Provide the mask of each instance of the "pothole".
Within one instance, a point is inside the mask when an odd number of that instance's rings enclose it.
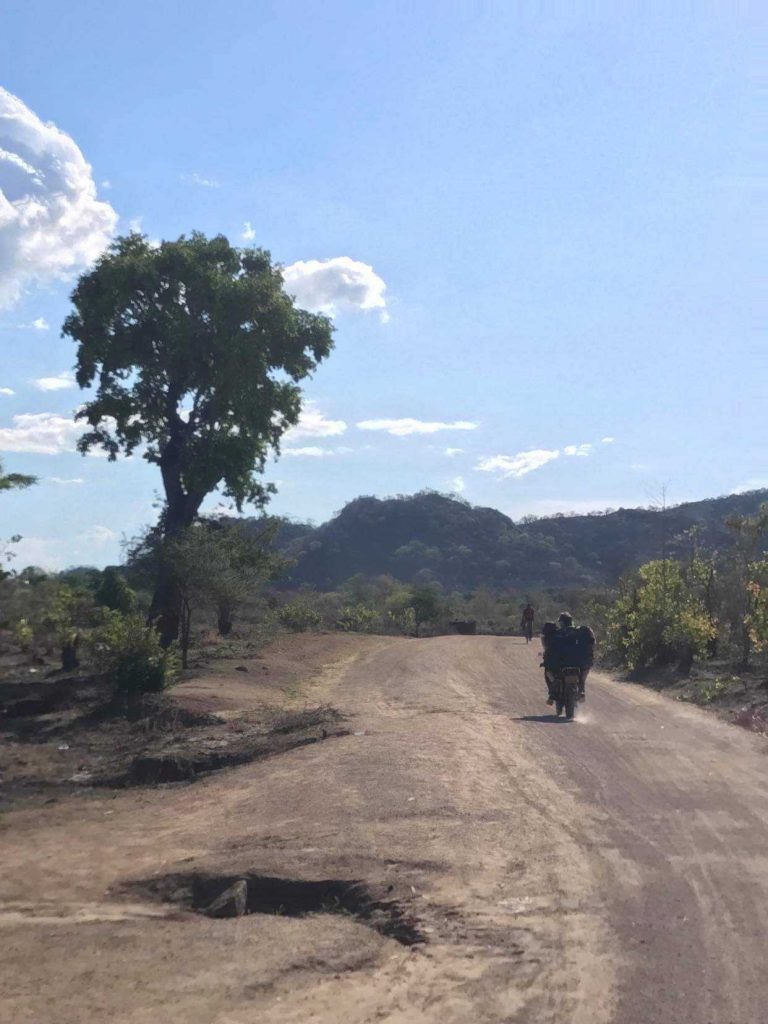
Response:
[[[360,881],[331,879],[312,881],[292,879],[257,874],[221,875],[190,873],[131,883],[127,889],[210,916],[238,916],[242,913],[275,915],[298,918],[319,914],[346,915],[405,946],[412,946],[427,941],[414,916],[396,899],[389,894],[378,894],[370,887]],[[219,912],[232,895],[233,913]]]

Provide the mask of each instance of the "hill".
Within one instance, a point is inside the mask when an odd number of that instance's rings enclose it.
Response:
[[[692,544],[690,531],[695,529],[699,550],[712,551],[726,547],[730,541],[724,519],[731,514],[753,514],[768,497],[768,489],[683,504],[662,511],[638,508],[580,515],[560,515],[516,523],[496,509],[473,506],[463,500],[430,491],[384,499],[367,496],[352,501],[331,520],[318,527],[281,520],[277,546],[297,561],[288,579],[292,586],[307,584],[322,590],[331,590],[353,575],[375,576],[387,574],[406,582],[434,579],[449,589],[470,590],[482,585],[494,588],[546,586],[585,586],[613,583],[624,571],[667,552],[670,556],[689,554]]]

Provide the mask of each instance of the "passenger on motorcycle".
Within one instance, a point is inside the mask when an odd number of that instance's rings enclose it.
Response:
[[[543,662],[548,690],[548,704],[552,705],[555,701],[553,690],[557,671],[567,667],[576,667],[580,669],[579,700],[585,700],[585,683],[594,660],[594,650],[595,638],[591,629],[587,626],[574,627],[573,618],[569,613],[565,612],[559,616],[557,625],[546,622],[542,630]]]

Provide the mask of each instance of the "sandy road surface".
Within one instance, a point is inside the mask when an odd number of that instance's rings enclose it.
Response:
[[[420,641],[384,640],[336,675],[327,672],[307,698],[330,701],[350,714],[353,734],[184,785],[68,799],[55,806],[7,814],[0,839],[1,1022],[17,1024],[251,1024],[398,1022],[569,1024],[755,1024],[768,1019],[768,975],[763,962],[768,930],[768,768],[763,741],[642,690],[595,678],[581,722],[567,724],[547,719],[535,646],[500,638],[457,637]],[[351,914],[253,914],[234,921],[214,920],[126,894],[125,883],[193,871],[302,880],[359,881],[383,893],[416,922],[426,944],[405,946]]]

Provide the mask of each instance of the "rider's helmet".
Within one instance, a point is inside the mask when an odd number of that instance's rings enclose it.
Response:
[[[558,620],[559,627],[563,629],[573,627],[573,618],[570,613],[564,612],[559,615]]]

